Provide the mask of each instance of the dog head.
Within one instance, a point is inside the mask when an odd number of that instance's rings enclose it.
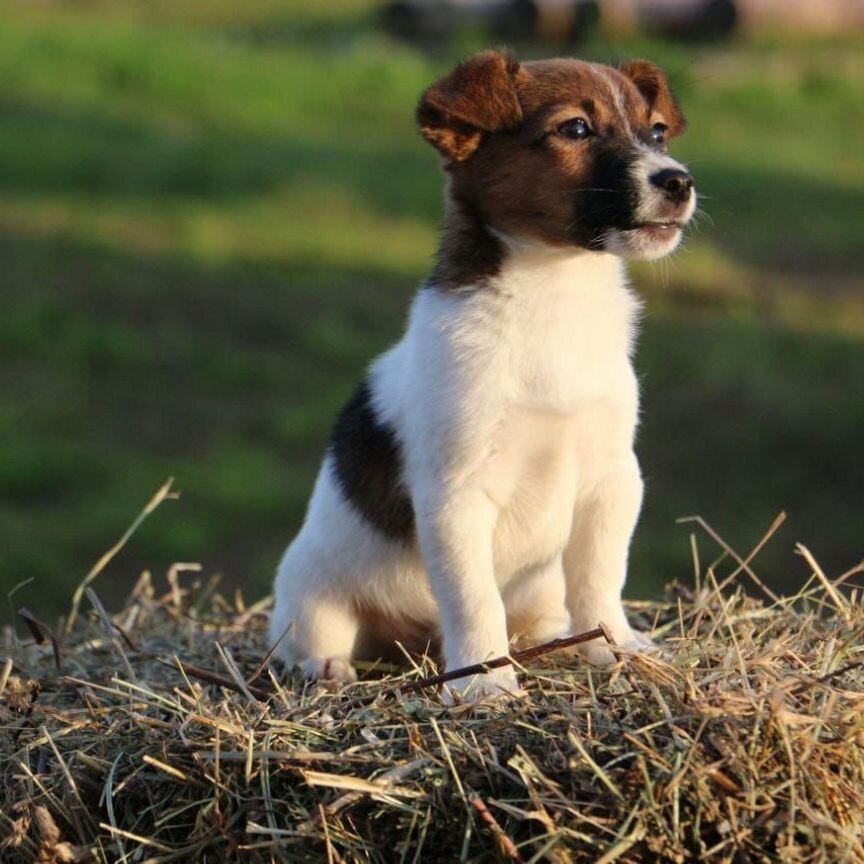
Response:
[[[424,92],[416,115],[423,135],[440,151],[451,179],[450,193],[454,200],[470,208],[491,228],[508,236],[526,237],[553,245],[609,252],[633,259],[654,259],[674,251],[695,208],[694,182],[686,168],[667,154],[667,141],[684,130],[686,123],[661,69],[650,62],[634,61],[617,68],[565,58],[521,64],[499,52],[484,52],[468,60]]]

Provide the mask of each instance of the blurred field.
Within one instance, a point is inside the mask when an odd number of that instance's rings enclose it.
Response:
[[[418,92],[460,53],[482,44],[468,35],[451,55],[427,58],[376,33],[372,3],[228,2],[0,2],[0,492],[0,592],[26,581],[12,602],[51,612],[65,607],[71,588],[165,478],[172,474],[185,495],[160,509],[99,583],[106,599],[127,590],[142,565],[160,572],[175,560],[196,560],[255,593],[265,590],[279,553],[299,523],[331,419],[368,360],[398,335],[408,301],[434,250],[442,186],[434,155],[414,131],[411,115]],[[851,566],[864,552],[862,485],[864,326],[862,211],[864,207],[864,50],[852,39],[846,42],[763,43],[694,48],[648,43],[585,46],[582,54],[604,60],[640,54],[666,64],[678,86],[692,130],[672,149],[690,163],[705,199],[702,226],[673,261],[638,269],[635,279],[649,300],[638,366],[643,377],[645,417],[639,448],[649,487],[634,556],[631,592],[642,595],[691,570],[687,533],[674,519],[698,511],[740,548],[756,541],[781,508],[790,514],[764,568],[790,587],[809,572],[792,556],[793,541],[804,538],[830,570]]]

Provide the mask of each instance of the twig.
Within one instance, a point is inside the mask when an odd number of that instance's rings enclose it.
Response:
[[[588,631],[568,637],[555,639],[543,644],[478,663],[436,675],[399,685],[400,691],[410,691],[435,686],[464,677],[485,674],[494,669],[523,662],[549,653],[606,636],[604,628],[598,627]]]
[[[256,698],[247,685],[236,664],[229,650],[221,645],[218,639],[215,643],[216,649],[220,656],[239,692],[243,693],[251,702],[255,702]]]
[[[203,681],[238,692],[244,692],[232,678],[211,671],[188,663],[182,663],[177,657],[173,663],[162,658],[156,657],[157,662],[174,669],[179,668],[181,672]],[[272,696],[273,692],[257,687],[246,685],[246,690],[258,700],[265,701]]]
[[[180,496],[172,489],[173,478],[169,478],[155,494],[127,529],[118,541],[105,553],[99,559],[84,578],[74,593],[70,612],[64,631],[67,636],[71,633],[87,586],[94,580],[125,545],[144,520],[166,499],[175,499]]]
[[[51,642],[53,651],[54,660],[58,673],[62,674],[62,653],[60,641],[49,626],[33,615],[26,607],[22,607],[17,612],[18,616],[24,621],[37,644],[41,644],[48,640]]]
[[[507,835],[479,795],[474,792],[468,799],[481,820],[491,831],[502,855],[519,862],[524,861],[512,839]]]
[[[851,618],[848,600],[841,594],[827,577],[822,569],[808,548],[800,543],[796,543],[795,552],[804,558],[830,598],[833,602],[838,612],[842,617],[845,623],[849,625]]]
[[[824,685],[845,674],[858,668],[864,667],[864,661],[852,661],[826,674],[816,678],[803,680],[791,687],[788,691],[789,695],[798,695],[810,688]]]
[[[763,583],[749,565],[787,518],[785,512],[781,512],[775,519],[764,536],[744,559],[723,539],[703,517],[696,515],[676,519],[676,523],[681,524],[695,522],[729,555],[734,559],[739,566],[720,583],[715,590],[721,592],[743,571],[775,604],[782,605],[783,600],[767,586]]]
[[[105,632],[114,647],[122,660],[128,674],[132,681],[137,681],[137,677],[133,668],[123,648],[121,641],[115,632],[115,627],[103,605],[93,589],[88,587],[85,591],[86,595],[96,611]]]
[[[484,663],[480,663],[399,685],[397,689],[404,692],[438,685],[462,677],[487,673],[491,669],[521,662],[559,650],[599,638],[608,638],[604,627],[600,627],[576,635],[557,639],[520,651],[515,652],[511,655],[492,659]],[[265,700],[273,695],[272,691],[253,686],[249,682],[254,681],[260,673],[256,673],[245,682],[245,691],[234,679],[188,663],[182,663],[182,670],[190,676],[234,691],[253,695],[256,699]],[[179,661],[172,663],[160,658],[155,658],[165,665],[175,668]]]
[[[523,662],[559,650],[599,638],[609,639],[608,632],[602,626],[583,633],[550,641],[512,654],[437,675],[398,685],[396,689],[408,692],[438,685],[463,677],[484,674],[492,669]],[[237,679],[185,662],[181,663],[177,657],[172,662],[136,645],[119,626],[112,624],[130,647],[166,666],[177,668],[191,677],[250,696],[259,701],[265,701],[273,696],[273,691],[250,684],[260,676],[261,665],[251,677],[241,685],[242,677],[237,669]],[[272,655],[275,646],[272,647],[264,662]]]
[[[278,647],[295,622],[292,620],[277,639],[268,650],[264,657],[257,668],[253,673],[246,681],[247,685],[254,683],[264,672]]]

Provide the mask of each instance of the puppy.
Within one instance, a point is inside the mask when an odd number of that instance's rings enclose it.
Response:
[[[638,412],[638,388],[631,361],[640,305],[628,287],[622,259],[655,259],[674,251],[695,208],[694,182],[685,168],[667,155],[667,140],[684,130],[685,121],[660,68],[645,61],[630,62],[617,69],[569,58],[521,64],[501,53],[485,52],[472,57],[424,92],[416,114],[422,135],[440,152],[448,179],[443,230],[435,268],[415,298],[404,338],[373,362],[335,424],[302,528],[278,567],[271,633],[282,659],[313,677],[354,681],[352,659],[398,641],[416,647],[440,635],[446,668],[454,669],[507,653],[512,636],[535,643],[606,624],[618,646],[645,649],[651,640],[631,629],[621,604],[630,540],[640,508],[643,487],[633,445]],[[455,690],[477,697],[518,687],[510,667],[453,683]],[[597,641],[581,646],[586,660],[603,664],[615,659],[606,645]]]

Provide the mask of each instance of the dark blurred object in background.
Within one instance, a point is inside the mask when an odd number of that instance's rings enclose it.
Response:
[[[734,30],[738,19],[736,0],[603,0],[396,0],[384,8],[383,21],[387,30],[395,35],[429,44],[448,39],[462,26],[486,27],[492,37],[510,42],[537,40],[564,44],[581,42],[601,31],[617,32],[638,30],[680,38],[713,38],[726,36]]]
[[[673,38],[688,39],[714,39],[726,37],[733,33],[738,25],[740,0],[644,0],[637,4],[637,20],[639,28],[649,33]]]
[[[448,39],[452,34],[456,21],[457,8],[447,0],[395,0],[385,6],[382,13],[382,20],[386,30],[397,37],[425,42],[430,42]]]
[[[448,41],[461,27],[479,27],[488,31],[490,37],[508,42],[537,40],[561,44],[579,43],[600,31],[608,35],[644,33],[656,36],[688,40],[723,39],[740,30],[780,30],[828,34],[864,28],[864,0],[697,0],[395,0],[384,7],[383,24],[394,35],[434,46]]]

